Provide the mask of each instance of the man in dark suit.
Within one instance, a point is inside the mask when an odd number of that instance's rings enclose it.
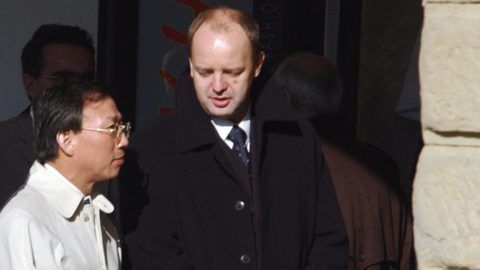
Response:
[[[348,138],[347,133],[336,120],[336,115],[340,107],[342,95],[342,89],[337,72],[333,64],[326,59],[318,55],[310,53],[296,53],[283,61],[277,69],[272,78],[282,90],[292,107],[300,114],[312,122],[319,134],[323,152],[336,190],[349,239],[349,270],[364,269],[415,269],[413,249],[412,223],[411,214],[402,194],[398,182],[397,170],[393,161],[381,151],[370,145]]]
[[[162,119],[157,120],[135,136],[127,166],[120,177],[122,217],[126,225],[129,254],[134,269],[169,269],[222,270],[251,269],[266,270],[345,269],[347,259],[346,236],[337,200],[320,149],[316,133],[306,121],[297,117],[274,86],[268,86],[261,91],[252,89],[252,82],[259,74],[265,57],[260,49],[258,25],[248,14],[228,8],[221,7],[205,11],[194,20],[189,29],[188,47],[190,56],[190,76],[179,81],[174,110]],[[140,182],[146,190],[145,205],[136,224],[131,205],[138,205],[131,188]]]
[[[23,85],[30,101],[34,102],[42,92],[60,81],[76,81],[93,78],[95,63],[95,52],[90,35],[79,27],[55,24],[40,26],[23,49],[21,58],[23,77],[22,75]],[[30,105],[18,116],[0,123],[0,207],[4,205],[7,200],[25,182],[29,169],[35,158],[33,147],[33,125]]]

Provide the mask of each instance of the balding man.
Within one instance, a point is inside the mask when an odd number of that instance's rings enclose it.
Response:
[[[189,29],[188,38],[190,77],[179,81],[174,111],[164,118],[153,123],[148,128],[138,132],[131,149],[133,160],[122,176],[122,210],[136,204],[128,185],[141,180],[148,195],[143,210],[137,224],[130,224],[135,215],[122,212],[122,217],[128,222],[125,231],[130,233],[126,238],[130,258],[135,269],[170,269],[220,270],[251,269],[266,270],[345,269],[347,260],[346,235],[337,200],[319,146],[316,134],[306,121],[298,118],[275,87],[268,87],[261,91],[252,88],[252,82],[260,73],[265,56],[260,48],[258,26],[251,17],[240,11],[224,7],[206,10],[194,20]]]

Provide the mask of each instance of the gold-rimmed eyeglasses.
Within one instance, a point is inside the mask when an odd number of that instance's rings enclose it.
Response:
[[[82,128],[82,130],[93,131],[108,133],[114,137],[116,141],[117,144],[120,143],[123,134],[125,135],[127,139],[129,139],[131,131],[131,123],[129,122],[118,122],[111,127],[105,128]]]

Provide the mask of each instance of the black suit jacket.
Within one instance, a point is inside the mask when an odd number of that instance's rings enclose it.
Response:
[[[0,204],[2,207],[15,191],[25,183],[30,167],[34,161],[33,138],[33,126],[32,119],[30,115],[30,107],[29,107],[16,117],[0,123]]]
[[[191,269],[199,270],[252,269],[272,270],[345,269],[347,258],[346,235],[337,200],[320,150],[317,134],[306,121],[297,118],[277,89],[268,86],[252,104],[251,165],[253,195],[259,216],[257,223],[249,210],[252,203],[238,174],[230,161],[209,117],[201,108],[196,98],[191,79],[185,78],[179,82],[178,94],[174,111],[136,134],[132,141],[127,163],[120,176],[122,218],[126,224],[127,244],[134,269],[166,269],[170,270]],[[136,215],[141,215],[136,225]],[[141,192],[142,187],[146,195]]]

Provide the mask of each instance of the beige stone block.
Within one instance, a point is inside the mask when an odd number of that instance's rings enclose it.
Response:
[[[450,4],[448,3],[454,4],[458,4],[475,3],[480,3],[480,0],[423,0],[423,5],[432,4]]]
[[[425,144],[434,145],[457,146],[467,146],[480,147],[480,133],[451,132],[445,133],[440,133],[425,129],[422,130],[423,140]]]
[[[424,28],[423,26],[419,68],[421,85],[422,115],[422,123],[424,128],[443,132],[455,131],[466,132],[480,132],[480,26],[480,4],[426,4],[425,9]]]
[[[413,205],[415,244],[419,269],[457,267],[476,268],[480,270],[480,147],[462,147],[434,146],[426,145],[422,151],[419,161],[415,178],[412,201]]]

